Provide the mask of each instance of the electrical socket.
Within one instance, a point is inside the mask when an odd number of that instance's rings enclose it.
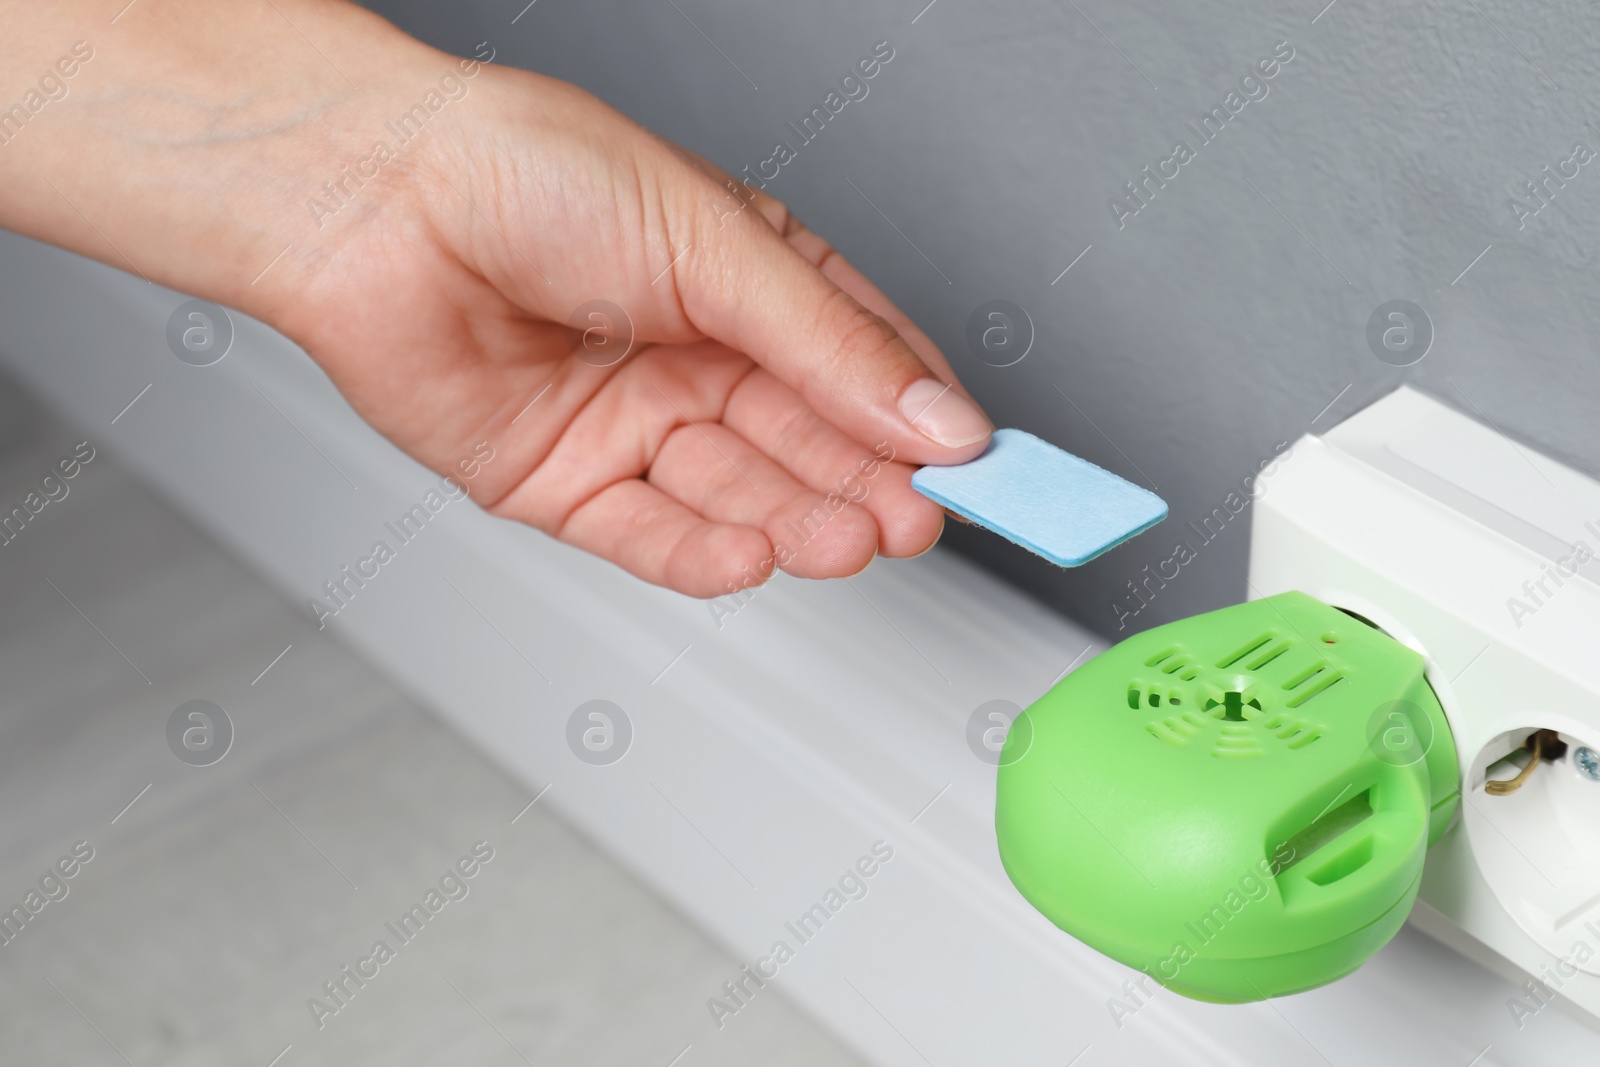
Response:
[[[1451,724],[1461,764],[1463,802],[1456,822],[1430,850],[1413,922],[1423,930],[1526,986],[1532,1013],[1546,1000],[1564,1001],[1600,1022],[1600,783],[1584,774],[1579,748],[1600,748],[1600,484],[1409,388],[1400,388],[1320,437],[1307,435],[1256,489],[1248,593],[1253,599],[1296,589],[1363,617],[1427,658],[1427,675]],[[1511,778],[1527,756],[1506,763],[1538,728],[1556,730],[1565,744],[1509,796],[1486,794],[1485,780]]]

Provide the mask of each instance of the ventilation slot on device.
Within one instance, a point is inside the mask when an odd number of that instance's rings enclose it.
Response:
[[[1259,740],[1249,726],[1242,723],[1230,723],[1223,726],[1212,753],[1214,757],[1226,759],[1248,759],[1260,757],[1265,754],[1260,745]]]
[[[1298,708],[1344,679],[1344,675],[1336,668],[1331,667],[1326,661],[1320,660],[1284,683],[1282,689],[1295,693],[1287,702],[1288,708]]]
[[[1160,708],[1164,702],[1170,706],[1183,704],[1182,691],[1174,688],[1162,689],[1153,684],[1136,681],[1130,684],[1127,693],[1127,704],[1130,709],[1137,710],[1146,705],[1152,708]]]
[[[1373,838],[1368,836],[1307,875],[1308,880],[1319,886],[1327,886],[1354,873],[1370,861],[1373,853]]]
[[[1193,681],[1198,675],[1193,660],[1177,646],[1172,646],[1156,654],[1145,662],[1146,667],[1159,667],[1163,674],[1177,674],[1182,681]]]
[[[1301,749],[1323,737],[1323,728],[1304,720],[1295,720],[1280,713],[1265,721],[1262,725],[1290,749]]]
[[[1216,664],[1219,669],[1227,669],[1237,663],[1266,646],[1273,641],[1276,635],[1270,632],[1266,632],[1253,639],[1245,645]]]
[[[1151,735],[1174,746],[1181,747],[1201,732],[1206,727],[1206,720],[1195,712],[1186,712],[1180,716],[1176,716],[1155,722],[1148,723],[1145,728]]]
[[[1287,641],[1281,641],[1274,644],[1270,644],[1265,648],[1254,658],[1244,664],[1247,670],[1255,671],[1259,670],[1288,651],[1292,645]]]
[[[1370,833],[1328,857],[1317,856],[1318,852],[1349,833],[1372,816],[1371,792],[1368,788],[1323,814],[1272,851],[1275,856],[1288,849],[1290,857],[1281,870],[1287,870],[1315,857],[1320,863],[1306,875],[1308,880],[1319,886],[1327,886],[1355,872],[1372,859],[1373,841]]]

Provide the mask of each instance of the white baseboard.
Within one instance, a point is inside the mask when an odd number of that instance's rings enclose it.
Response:
[[[967,714],[991,698],[1028,704],[1094,642],[1088,634],[948,553],[876,564],[851,583],[777,580],[719,629],[706,605],[646,585],[538,534],[459,504],[449,506],[327,625],[414,692],[544,798],[745,960],[753,962],[877,840],[895,849],[863,899],[845,906],[771,981],[875,1063],[899,1067],[1068,1064],[1088,1046],[1083,1064],[1210,1064],[1311,1062],[1368,1046],[1429,1049],[1438,1063],[1467,1062],[1489,1038],[1452,1023],[1476,1017],[1457,1001],[1463,985],[1492,1003],[1500,980],[1407,933],[1360,973],[1332,988],[1270,1005],[1222,1009],[1162,993],[1118,1026],[1107,1004],[1131,973],[1056,931],[1012,890],[996,858],[991,822],[993,773],[965,745]],[[164,325],[179,296],[14,236],[0,234],[0,355],[12,371],[299,603],[368,546],[436,480],[368,429],[297,348],[239,315],[233,351],[208,369],[184,365],[165,350]],[[601,768],[580,762],[565,744],[566,719],[580,702],[612,700],[628,712],[637,736],[623,760]],[[1564,1023],[1540,1019],[1539,1048],[1567,1048]],[[149,384],[150,388],[113,426],[110,420]],[[1455,973],[1449,990],[1429,977]],[[704,1041],[717,1040],[708,1011]]]

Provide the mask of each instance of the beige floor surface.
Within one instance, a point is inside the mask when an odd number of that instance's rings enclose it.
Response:
[[[861,1062],[774,990],[717,1031],[704,1004],[738,963],[606,856],[538,804],[513,822],[532,796],[356,656],[318,632],[274,592],[125,472],[103,445],[60,500],[47,504],[0,553],[0,909],[15,905],[80,840],[94,850],[59,900],[47,902],[0,952],[0,1063],[24,1065],[434,1065],[841,1065]],[[0,511],[9,510],[87,435],[60,424],[0,380]],[[230,717],[236,734],[227,756],[208,768],[182,763],[167,746],[166,721],[180,703],[214,700]],[[480,840],[494,854],[408,945],[385,929]],[[382,937],[397,951],[318,1028],[306,1002]]]

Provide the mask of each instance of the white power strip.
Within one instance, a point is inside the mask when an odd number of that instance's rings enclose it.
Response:
[[[1464,801],[1457,823],[1429,853],[1415,921],[1426,930],[1513,976],[1520,985],[1531,975],[1539,982],[1523,991],[1529,1016],[1557,997],[1600,1017],[1600,780],[1588,776],[1577,753],[1600,753],[1600,559],[1600,485],[1419,393],[1401,388],[1320,438],[1302,439],[1257,499],[1251,562],[1252,597],[1296,588],[1365,617],[1427,656],[1430,678],[1450,721],[1461,761]],[[1485,793],[1486,778],[1512,778],[1519,765],[1501,762],[1539,728],[1558,731],[1566,751],[1536,768],[1524,787],[1506,797]]]
[[[895,851],[871,876],[869,895],[844,907],[770,979],[875,1064],[910,1067],[1150,1064],[1184,1065],[1382,1062],[1394,1055],[1466,1064],[1490,1041],[1522,1042],[1524,1062],[1575,1061],[1595,1038],[1553,1012],[1525,1035],[1474,1008],[1512,992],[1497,978],[1406,932],[1350,979],[1280,1003],[1218,1008],[1134,984],[1139,976],[1063,935],[1022,901],[999,867],[992,828],[994,768],[968,748],[970,715],[991,699],[1028,704],[1101,643],[949,553],[875,566],[850,584],[778,580],[718,628],[707,606],[637,582],[608,565],[465,506],[450,505],[327,626],[425,701],[550,803],[752,966],[881,839]],[[0,362],[297,601],[303,603],[436,482],[358,419],[304,354],[273,332],[240,317],[233,350],[214,367],[189,367],[166,350],[164,323],[183,298],[97,265],[0,232]],[[569,716],[590,699],[615,701],[632,719],[632,750],[609,767],[586,764],[567,746]],[[708,1010],[696,1044],[719,1037]]]

